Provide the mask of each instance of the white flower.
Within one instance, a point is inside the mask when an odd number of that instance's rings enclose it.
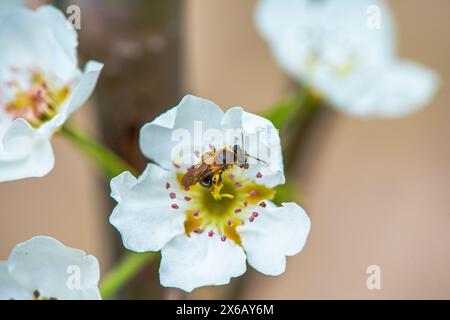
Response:
[[[15,246],[8,260],[0,263],[0,300],[48,300],[52,299],[67,300],[92,300],[101,298],[97,287],[99,280],[99,265],[97,260],[94,256],[86,255],[83,251],[67,247],[52,237],[38,236]]]
[[[20,7],[6,10],[0,16],[0,42],[2,46],[0,53],[0,182],[30,177],[39,177],[48,173],[54,166],[54,157],[50,140],[53,135],[64,123],[71,113],[83,105],[92,93],[103,65],[93,61],[87,63],[84,72],[79,71],[77,60],[77,36],[76,32],[60,11],[50,6],[43,6],[35,11]]]
[[[178,106],[163,114],[142,128],[140,138],[141,148],[144,154],[157,164],[149,164],[138,180],[127,171],[111,180],[112,197],[118,202],[109,220],[120,231],[125,248],[138,252],[161,251],[160,280],[163,286],[180,288],[188,292],[200,286],[228,284],[231,278],[242,275],[246,270],[246,261],[257,270],[268,275],[279,275],[285,271],[286,256],[296,255],[303,248],[310,228],[310,221],[304,210],[294,203],[285,203],[279,208],[270,201],[274,194],[273,186],[284,183],[283,166],[278,132],[268,120],[235,107],[224,113],[217,105],[207,100],[187,95]],[[215,188],[199,183],[186,188],[180,181],[191,164],[202,162],[199,150],[212,149],[219,150],[224,147],[233,146],[240,134],[228,135],[229,130],[241,132],[246,141],[254,142],[243,146],[249,155],[260,157],[260,161],[249,161],[249,166],[232,166],[223,172],[219,190],[220,197],[214,196]],[[181,139],[187,153],[196,157],[178,157],[176,141],[184,131],[194,140]],[[208,146],[219,136],[224,137],[221,142]],[[197,141],[199,124],[204,132]],[[213,131],[217,136],[210,140],[206,137]],[[270,149],[270,154],[262,155],[264,147]]]
[[[314,88],[337,109],[356,116],[367,116],[390,117],[401,116],[417,110],[431,99],[438,87],[438,78],[433,71],[415,63],[397,59],[396,52],[395,25],[389,8],[383,0],[324,0],[320,1],[302,0],[259,0],[255,13],[255,19],[258,30],[268,42],[277,61],[292,77]]]

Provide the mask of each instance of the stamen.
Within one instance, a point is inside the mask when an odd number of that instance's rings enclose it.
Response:
[[[228,177],[230,180],[234,180],[235,178],[236,177],[232,174],[229,174]]]
[[[236,188],[241,188],[242,187],[242,183],[241,182],[237,182],[234,184]]]
[[[226,241],[226,237],[224,234],[221,238],[222,243],[223,242]]]
[[[246,208],[248,206],[248,202],[247,201],[243,201],[245,202],[243,203]]]
[[[179,206],[177,204],[173,204],[170,206],[174,209],[179,209]]]
[[[252,215],[254,218],[258,217],[259,215],[259,213],[257,212],[253,212]]]
[[[258,172],[256,176],[256,178],[261,179],[262,177],[262,176],[261,172]]]
[[[191,201],[192,198],[188,196],[185,196],[184,199],[186,201]]]
[[[166,186],[165,184],[166,189],[169,189],[171,186],[169,182],[166,182]]]
[[[259,205],[260,207],[264,208],[268,205],[264,202],[261,202]]]
[[[250,222],[253,222],[255,218],[253,217],[255,216],[250,216],[249,219]]]
[[[208,232],[208,236],[211,237],[215,236],[214,235],[214,231],[212,230],[211,230]]]
[[[199,218],[199,210],[195,210],[193,213],[193,216],[197,218],[198,216]]]
[[[238,214],[243,210],[239,208],[237,209],[235,209],[234,212],[236,214]]]
[[[190,189],[190,187],[189,186],[185,186],[184,189],[185,191],[189,191]]]
[[[169,194],[169,195],[171,199],[175,199],[176,198],[176,194],[172,192],[172,193]]]
[[[249,169],[249,164],[247,163],[245,164],[244,164],[243,168],[245,169]]]
[[[249,194],[251,197],[255,197],[257,194],[255,190],[251,190],[250,189]]]
[[[227,223],[228,226],[232,226],[233,224],[234,223],[230,220],[228,220]]]
[[[196,233],[200,233],[201,231],[201,229],[197,227],[197,228],[194,229],[195,234]]]

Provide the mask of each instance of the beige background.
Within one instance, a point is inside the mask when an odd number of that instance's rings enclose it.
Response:
[[[422,111],[408,118],[389,121],[352,119],[329,111],[311,137],[311,142],[302,153],[302,167],[298,168],[298,182],[306,200],[303,204],[312,218],[312,229],[309,241],[301,255],[289,258],[287,271],[282,277],[270,278],[251,271],[244,282],[242,297],[266,299],[275,298],[301,299],[320,298],[450,298],[450,150],[450,84],[450,1],[392,0],[392,6],[398,21],[401,56],[415,60],[438,70],[442,80],[442,87],[433,101]],[[234,105],[241,105],[252,111],[261,112],[288,91],[289,82],[273,61],[266,45],[258,36],[252,23],[253,1],[231,0],[185,0],[184,80],[186,91],[214,100],[225,108]],[[14,244],[37,234],[52,235],[68,245],[78,247],[98,256],[103,270],[107,269],[110,259],[109,227],[103,201],[108,197],[94,168],[66,140],[55,138],[57,165],[46,178],[0,184],[0,259],[5,259]],[[369,291],[366,287],[366,267],[372,264],[380,265],[382,272],[382,290]],[[90,110],[86,108],[78,116],[93,128],[94,122]],[[191,297],[209,297],[209,290],[200,290]]]

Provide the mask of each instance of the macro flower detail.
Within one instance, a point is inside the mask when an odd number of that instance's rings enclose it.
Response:
[[[394,20],[387,4],[382,0],[325,0],[321,1],[299,0],[259,0],[255,13],[255,20],[258,31],[267,41],[276,60],[285,71],[296,80],[310,87],[316,91],[334,107],[341,111],[356,116],[393,117],[402,116],[418,110],[432,98],[438,87],[439,80],[435,72],[414,62],[399,59],[396,55],[396,44]]]
[[[7,181],[30,177],[39,177],[48,173],[54,167],[54,157],[50,140],[72,113],[84,104],[91,95],[103,66],[96,61],[89,61],[83,72],[78,68],[77,53],[77,33],[60,11],[50,6],[43,6],[34,11],[18,6],[12,6],[0,14],[0,42],[6,44],[0,53],[0,181]]]
[[[275,194],[274,187],[285,182],[279,135],[271,122],[259,116],[246,112],[241,107],[235,107],[223,112],[216,104],[204,99],[188,95],[175,107],[144,126],[141,130],[140,140],[142,152],[153,161],[137,179],[127,171],[111,180],[111,195],[118,203],[109,220],[120,231],[125,248],[138,252],[161,251],[160,279],[162,286],[177,287],[189,292],[200,286],[228,284],[231,278],[242,275],[246,270],[246,261],[257,270],[268,275],[279,275],[285,271],[286,257],[300,253],[305,243],[310,227],[310,221],[304,210],[295,203],[284,203],[279,208],[271,201]],[[194,183],[186,183],[186,174],[198,178]],[[218,159],[224,159],[229,156],[223,165],[218,165]],[[203,130],[198,139],[199,127]],[[205,175],[203,169],[209,170]]]
[[[86,255],[83,251],[67,247],[60,242],[50,237],[38,236],[15,246],[10,255],[8,261],[0,262],[0,300],[96,300],[101,298],[97,287],[100,275],[98,260],[94,256]]]

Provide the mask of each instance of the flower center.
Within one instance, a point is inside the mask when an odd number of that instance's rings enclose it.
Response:
[[[242,177],[243,169],[237,168],[231,168],[223,172],[220,193],[227,196],[217,197],[214,193],[214,187],[207,188],[198,183],[188,188],[184,188],[181,183],[182,174],[178,175],[179,186],[185,193],[183,200],[188,202],[186,213],[185,225],[185,232],[188,236],[193,233],[207,232],[210,237],[215,236],[215,229],[221,237],[222,241],[229,239],[235,242],[236,244],[241,245],[241,240],[236,228],[240,225],[253,222],[258,216],[258,206],[265,207],[265,200],[270,200],[275,196],[275,191],[255,182],[258,179],[262,177],[260,173],[256,174],[255,179],[246,179]],[[174,193],[169,193],[170,199],[174,199],[178,196]],[[178,205],[172,205],[172,208],[177,209]]]
[[[52,119],[58,112],[61,105],[68,97],[70,90],[69,86],[63,86],[59,88],[50,87],[42,74],[38,72],[32,72],[25,87],[19,80],[10,80],[0,85],[2,90],[8,92],[10,97],[6,103],[1,103],[4,110],[12,116],[14,120],[18,118],[22,118],[28,121],[33,127],[37,128],[43,123]],[[14,73],[20,73],[17,69]]]

